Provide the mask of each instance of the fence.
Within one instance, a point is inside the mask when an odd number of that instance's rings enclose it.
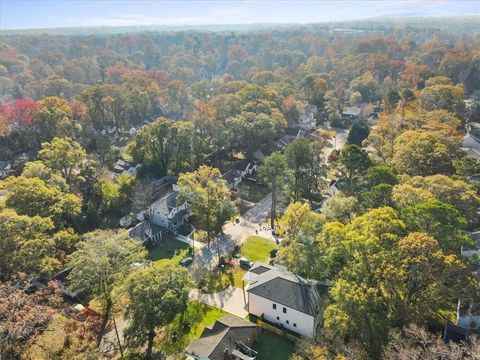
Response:
[[[293,342],[297,342],[301,338],[298,336],[294,335],[286,330],[287,329],[282,329],[275,326],[264,321],[259,318],[257,318],[257,326],[261,328],[276,334],[285,338]]]

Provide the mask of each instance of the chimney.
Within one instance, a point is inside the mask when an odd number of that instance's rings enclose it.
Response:
[[[223,352],[224,358],[223,356],[224,360],[228,360],[230,359],[229,352],[228,348],[225,348]]]

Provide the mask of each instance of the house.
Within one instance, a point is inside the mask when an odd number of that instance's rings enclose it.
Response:
[[[305,129],[312,130],[316,128],[316,120],[315,116],[317,115],[318,111],[317,106],[313,105],[306,105],[304,109],[304,113],[300,116],[299,121],[299,125]]]
[[[359,119],[362,109],[358,107],[346,107],[343,109],[342,116],[342,120],[346,123],[353,123],[354,121]]]
[[[290,143],[301,136],[304,130],[301,126],[294,126],[296,127],[291,127],[287,128],[284,135],[279,139],[274,142],[274,146],[276,146],[277,150],[281,151]]]
[[[294,274],[279,266],[274,266],[261,263],[257,263],[245,274],[242,280],[248,282],[245,290],[248,295],[248,312],[268,322],[302,336],[314,338],[320,325],[321,315],[320,313],[328,287],[312,280],[308,280]]]
[[[234,169],[238,171],[239,172],[242,179],[248,176],[251,176],[257,169],[257,162],[253,160],[245,158],[236,162],[234,165]]]
[[[134,166],[132,165],[128,162],[121,159],[118,159],[114,166],[113,172],[117,175],[119,175],[125,172],[126,172],[131,176],[136,176],[143,165],[139,164],[138,164]]]
[[[332,197],[337,194],[340,190],[340,185],[343,181],[343,179],[338,179],[334,180],[330,180],[329,186],[328,187],[326,191],[325,189],[325,195],[331,197]]]
[[[162,235],[161,228],[147,220],[146,220],[139,223],[134,227],[129,230],[129,235],[131,238],[140,240],[144,244],[149,244],[151,245],[156,244],[162,240]]]
[[[226,173],[222,175],[222,179],[226,181],[228,189],[230,189],[230,190],[235,188],[239,185],[242,180],[242,177],[241,172],[235,169],[231,169],[226,172]]]
[[[257,353],[249,347],[257,337],[257,325],[233,315],[228,315],[218,320],[212,325],[204,329],[199,339],[194,339],[184,351],[190,359],[231,360],[256,360]]]
[[[480,230],[477,230],[470,233],[470,237],[471,237],[475,244],[473,247],[466,247],[462,246],[460,250],[462,256],[469,258],[470,258],[476,255],[480,255]]]
[[[66,299],[73,300],[78,300],[79,296],[83,293],[83,290],[72,291],[68,289],[68,285],[67,278],[71,271],[71,269],[66,269],[59,272],[50,278],[44,278],[44,277],[36,279],[25,291],[30,294],[35,292],[38,290],[43,289],[47,287],[50,281],[54,281],[58,283],[61,295]]]
[[[10,162],[0,161],[0,179],[3,179],[7,177],[13,173],[12,166]]]
[[[480,302],[473,300],[459,300],[457,308],[457,317],[456,326],[471,331],[476,332],[480,330]]]
[[[171,189],[162,197],[153,203],[143,212],[138,216],[139,220],[148,220],[153,224],[173,234],[176,234],[179,228],[188,222],[188,218],[192,215],[191,205],[186,201],[180,204],[177,203],[178,189],[174,183]]]

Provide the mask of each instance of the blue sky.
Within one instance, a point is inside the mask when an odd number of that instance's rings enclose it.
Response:
[[[131,0],[0,0],[0,29],[12,29],[66,27],[105,25],[109,26],[150,25],[242,24],[263,23],[308,23],[380,17],[466,15],[480,14],[480,0],[350,0],[346,1],[306,0],[291,1],[257,0],[233,0],[225,1],[181,0],[177,1]]]

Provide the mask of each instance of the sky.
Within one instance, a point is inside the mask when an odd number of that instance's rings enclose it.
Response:
[[[215,1],[193,0],[179,0],[175,1],[159,0],[0,0],[0,29],[52,28],[57,27],[151,25],[191,25],[277,23],[310,23],[381,17],[466,15],[480,15],[480,0],[348,0],[342,1],[312,0],[219,0]]]

